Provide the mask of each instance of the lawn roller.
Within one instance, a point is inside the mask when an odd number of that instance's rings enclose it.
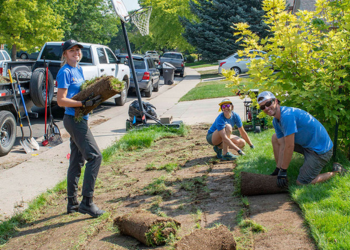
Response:
[[[263,130],[265,130],[268,128],[267,123],[267,119],[266,117],[262,118],[259,118],[258,115],[262,111],[252,104],[252,101],[245,100],[244,102],[245,110],[245,119],[248,124],[243,127],[247,131],[254,131],[255,133],[259,133]],[[257,89],[253,89],[248,92],[253,92],[256,98],[258,96],[259,92]]]

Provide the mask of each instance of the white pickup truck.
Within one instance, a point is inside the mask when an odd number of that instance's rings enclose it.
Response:
[[[1,66],[0,70],[3,76],[7,76],[7,69],[10,69],[13,75],[17,73],[19,74],[27,110],[31,112],[31,107],[34,105],[38,107],[45,107],[46,82],[45,80],[46,76],[44,66],[44,60],[49,63],[49,71],[48,84],[49,100],[54,100],[57,84],[55,80],[57,74],[61,66],[62,46],[63,42],[47,42],[42,48],[38,56],[37,61],[28,61],[4,62]],[[79,43],[83,45],[82,51],[83,57],[79,64],[83,70],[86,81],[87,80],[104,75],[111,75],[126,83],[124,89],[120,94],[113,97],[116,105],[121,106],[125,104],[130,84],[130,68],[126,65],[117,63],[117,58],[109,47],[97,44]],[[16,127],[17,114],[14,103],[13,92],[9,82],[2,82],[0,77],[0,156],[6,155],[12,148],[16,138],[16,134],[17,126]],[[18,98],[20,93],[16,93]],[[34,116],[38,114],[30,113]]]
[[[25,75],[31,80],[30,93],[33,103],[38,107],[44,107],[45,96],[44,94],[46,90],[45,85],[45,79],[44,60],[49,63],[49,91],[53,94],[50,90],[57,86],[55,79],[58,72],[61,67],[62,47],[63,42],[47,42],[41,49],[36,61],[28,61],[6,62],[3,65],[2,71],[4,76],[7,76],[7,69],[10,68],[13,73],[17,72],[21,75]],[[125,104],[130,83],[130,69],[127,65],[121,64],[117,64],[118,60],[110,48],[106,46],[98,44],[80,43],[83,46],[82,51],[83,57],[79,64],[82,68],[84,73],[85,79],[88,80],[105,75],[111,75],[126,83],[123,91],[119,95],[114,96],[116,105],[121,106]],[[35,82],[31,78],[35,75]]]

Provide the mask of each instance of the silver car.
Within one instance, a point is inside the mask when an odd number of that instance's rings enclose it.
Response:
[[[251,54],[256,54],[254,58],[249,58],[251,57],[245,56],[241,57],[236,53],[230,56],[225,59],[221,60],[218,61],[219,65],[218,72],[220,74],[222,73],[222,69],[229,70],[234,70],[236,75],[247,72],[248,70],[247,64],[251,62],[251,60],[262,59],[261,53],[262,54],[266,54],[266,52],[265,51],[251,50],[248,52]]]
[[[146,97],[151,97],[153,91],[158,93],[159,87],[160,73],[158,69],[157,69],[153,59],[147,57],[136,55],[132,55],[135,69],[135,72],[137,76],[139,89],[144,93]],[[130,81],[130,89],[131,91],[135,91],[135,86],[133,75],[131,72]]]

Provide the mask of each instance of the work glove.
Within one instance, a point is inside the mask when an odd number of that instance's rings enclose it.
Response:
[[[269,175],[271,176],[277,176],[279,172],[280,168],[276,167],[274,171]]]
[[[239,150],[237,151],[239,155],[245,155],[245,153],[241,150]]]
[[[287,172],[288,171],[284,169],[280,169],[277,177],[277,186],[281,188],[284,188],[288,186]]]
[[[100,103],[102,101],[101,96],[102,95],[95,96],[97,97],[91,97],[93,96],[93,92],[92,94],[82,101],[80,102],[82,102],[82,106],[83,108],[88,107],[94,106],[96,103]]]
[[[251,145],[250,146],[251,149],[255,149],[255,147],[253,144]]]

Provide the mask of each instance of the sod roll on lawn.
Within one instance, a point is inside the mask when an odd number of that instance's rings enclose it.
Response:
[[[148,246],[152,246],[161,245],[165,244],[166,240],[171,237],[176,235],[178,229],[180,228],[181,224],[177,221],[171,218],[160,217],[147,211],[141,210],[136,211],[122,216],[117,217],[114,221],[114,225],[116,225],[120,231],[121,234],[131,236],[135,238],[144,244]]]
[[[245,172],[241,172],[241,194],[243,195],[250,196],[254,195],[271,194],[275,194],[280,193],[287,192],[287,188],[281,188],[277,186],[277,176],[274,176],[259,174]]]
[[[102,76],[85,82],[81,87],[81,91],[77,94],[72,97],[73,101],[74,100],[82,101],[89,97],[93,98],[100,95],[102,101],[90,107],[84,107],[86,108],[81,107],[75,108],[75,119],[81,119],[83,115],[87,115],[89,113],[94,109],[102,102],[121,92],[124,88],[124,83],[120,81],[116,78],[112,76]]]

